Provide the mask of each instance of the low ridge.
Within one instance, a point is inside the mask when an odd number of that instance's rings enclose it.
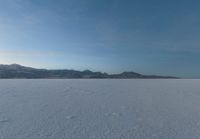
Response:
[[[115,79],[113,78],[122,79],[130,79],[145,78],[143,79],[150,78],[174,78],[174,79],[178,77],[166,76],[148,75],[143,75],[138,73],[132,72],[125,72],[118,74],[111,74],[99,72],[95,72],[88,70],[81,71],[71,70],[66,70],[68,69],[62,70],[56,70],[38,69],[30,67],[27,67],[17,64],[6,65],[0,64],[0,78],[7,78],[5,79],[14,78],[59,78],[63,79],[78,78],[108,78]]]

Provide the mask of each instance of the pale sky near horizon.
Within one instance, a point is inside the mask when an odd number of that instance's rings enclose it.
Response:
[[[113,73],[117,73],[123,71],[133,71],[145,74],[149,74],[170,75],[174,76],[200,78],[200,0],[55,0],[0,0],[0,64],[7,64],[16,63],[33,67],[55,69],[61,68],[81,70],[88,69],[98,71]]]

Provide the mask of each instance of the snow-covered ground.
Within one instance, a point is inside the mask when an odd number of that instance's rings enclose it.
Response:
[[[141,80],[95,80],[91,79],[85,80],[45,80],[0,80],[0,139],[200,139],[200,80]]]

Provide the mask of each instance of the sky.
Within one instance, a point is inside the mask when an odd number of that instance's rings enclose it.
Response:
[[[0,0],[0,64],[10,64],[15,63],[39,68],[56,69],[68,69],[83,70],[87,69],[111,73],[118,73],[124,71],[133,71],[145,74],[149,74],[168,75],[189,78],[200,78],[200,0]]]

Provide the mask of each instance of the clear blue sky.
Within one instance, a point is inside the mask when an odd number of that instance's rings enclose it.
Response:
[[[5,64],[16,63],[24,65],[42,68],[50,68],[52,69],[63,68],[80,70],[89,69],[96,71],[103,71],[111,73],[117,73],[123,71],[134,71],[146,74],[150,74],[173,75],[183,77],[200,77],[200,0],[0,0],[0,63]]]

